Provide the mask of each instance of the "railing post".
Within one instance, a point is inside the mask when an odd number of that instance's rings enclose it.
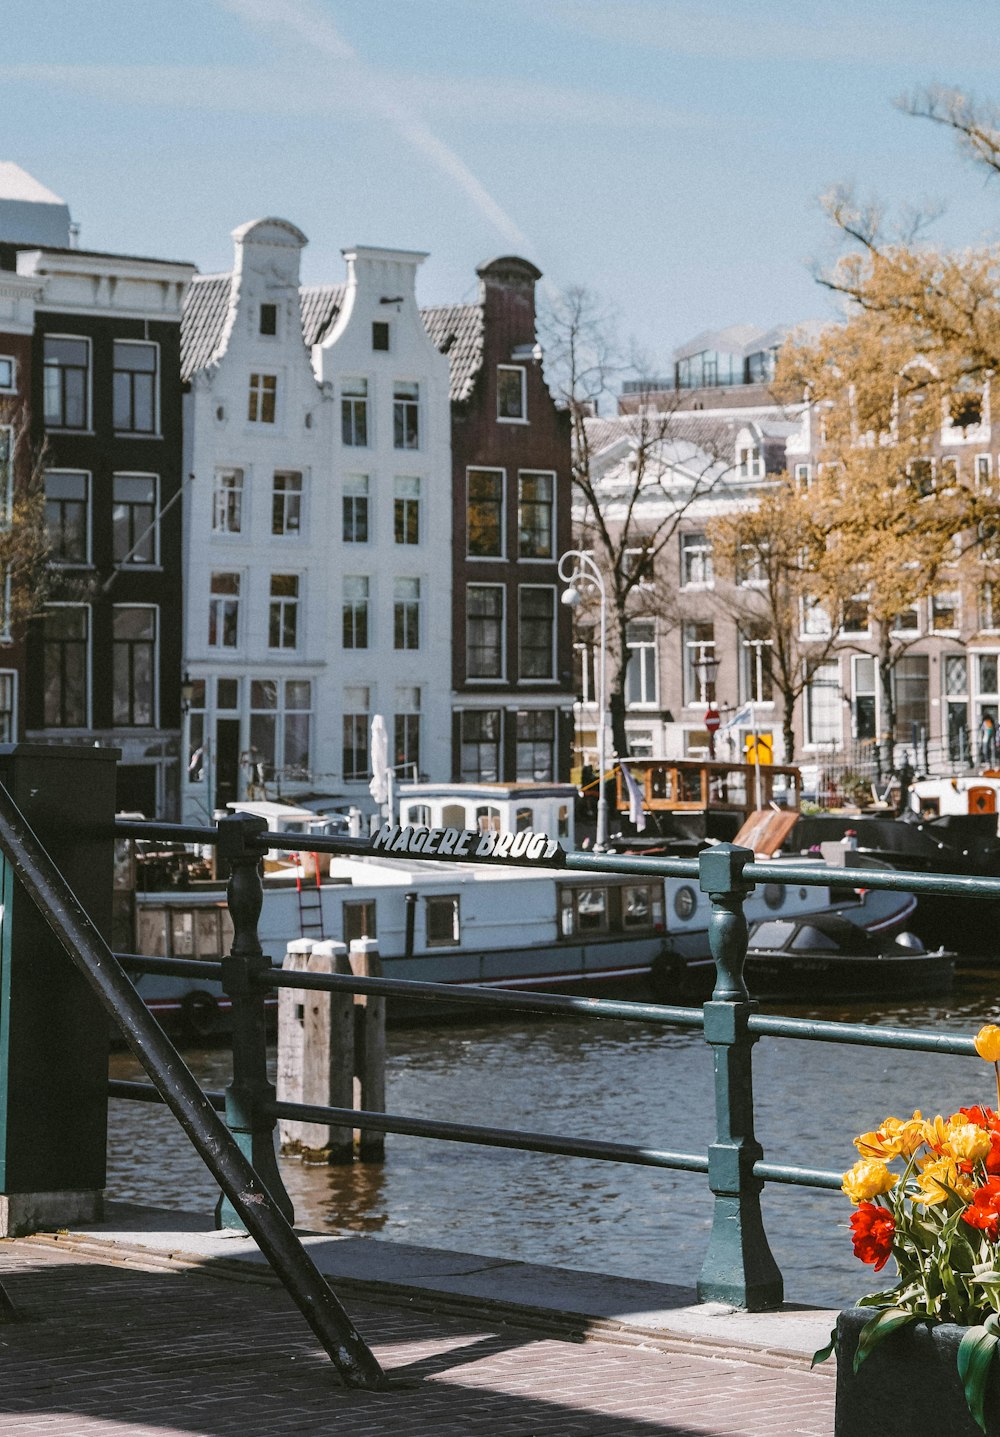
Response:
[[[235,932],[230,953],[222,959],[222,986],[231,1000],[233,1077],[226,1091],[226,1121],[241,1151],[253,1166],[278,1209],[290,1223],[294,1220],[292,1205],[282,1182],[275,1152],[275,1120],[268,1112],[268,1105],[274,1102],[275,1090],[267,1075],[265,987],[259,979],[272,965],[261,949],[257,927],[264,897],[260,873],[261,849],[255,839],[268,828],[264,818],[239,813],[219,818],[217,856],[231,868],[226,895]],[[221,1194],[214,1214],[217,1228],[243,1228],[243,1222],[228,1198]]]
[[[766,1311],[782,1305],[783,1281],[767,1242],[760,1207],[761,1180],[752,1171],[764,1154],[754,1135],[751,1052],[755,1039],[748,1031],[748,1018],[757,1005],[750,999],[743,974],[748,932],[742,905],[750,886],[743,878],[743,869],[753,858],[753,851],[721,843],[700,853],[700,888],[711,896],[709,938],[718,976],[711,1000],[704,1007],[706,1041],[713,1047],[716,1108],[716,1140],[709,1148],[709,1185],[714,1195],[714,1217],[708,1250],[698,1282],[698,1300],[723,1302],[748,1311]]]

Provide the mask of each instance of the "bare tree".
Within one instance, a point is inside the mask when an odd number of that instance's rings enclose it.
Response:
[[[5,633],[17,633],[27,621],[38,616],[53,596],[59,578],[50,563],[51,547],[45,520],[45,450],[34,443],[24,407],[12,401],[0,406],[0,606],[2,610],[2,626]]]

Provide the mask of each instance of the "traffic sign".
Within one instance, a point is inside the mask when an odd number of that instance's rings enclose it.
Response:
[[[710,733],[714,733],[719,729],[721,721],[720,715],[718,711],[714,709],[710,709],[705,713],[704,720],[705,728]]]

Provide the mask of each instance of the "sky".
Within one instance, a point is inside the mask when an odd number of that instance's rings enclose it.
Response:
[[[289,219],[307,233],[303,282],[342,279],[342,249],[368,243],[428,252],[417,283],[421,304],[459,303],[476,297],[476,265],[499,254],[520,253],[538,264],[550,294],[581,284],[602,297],[648,369],[663,370],[674,348],[704,329],[745,321],[765,326],[830,315],[832,303],[813,276],[838,250],[819,197],[843,182],[892,209],[925,201],[944,207],[930,237],[951,246],[1000,236],[1000,185],[958,157],[945,130],[901,113],[892,101],[934,83],[1000,102],[1000,34],[973,0],[549,0],[98,0],[2,0],[4,42],[0,55],[1,159],[15,161],[68,202],[84,247],[191,261],[206,273],[230,268],[234,227],[269,214]]]

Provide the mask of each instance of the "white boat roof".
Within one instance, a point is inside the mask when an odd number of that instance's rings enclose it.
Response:
[[[325,816],[317,815],[314,811],[294,805],[283,804],[267,800],[251,801],[232,801],[225,806],[231,810],[265,818],[271,828],[283,822],[300,822],[314,825],[325,822]]]

